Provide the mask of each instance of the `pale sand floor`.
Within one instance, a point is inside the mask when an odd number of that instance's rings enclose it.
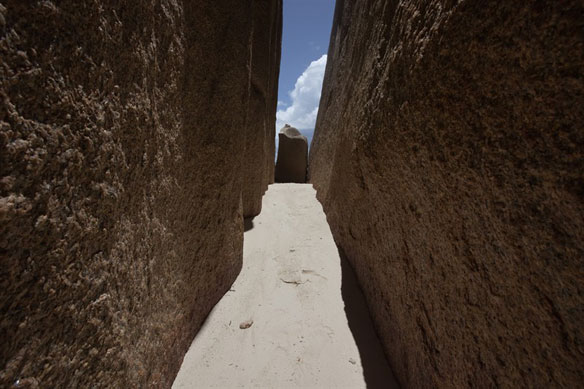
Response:
[[[245,224],[243,269],[231,289],[214,308],[187,353],[172,388],[243,387],[283,388],[287,387],[350,388],[378,387],[393,388],[397,386],[383,355],[352,272],[341,260],[320,204],[311,185],[278,184],[270,186],[264,198],[262,214]],[[240,324],[250,320],[254,322],[248,329],[240,329]]]

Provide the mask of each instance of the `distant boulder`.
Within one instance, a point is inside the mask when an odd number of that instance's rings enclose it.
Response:
[[[307,178],[308,158],[308,143],[307,138],[300,133],[297,129],[287,124],[280,130],[279,137],[279,144],[277,160],[275,171],[275,181],[282,183],[305,183]]]

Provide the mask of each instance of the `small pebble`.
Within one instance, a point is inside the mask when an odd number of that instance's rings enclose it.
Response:
[[[245,321],[241,323],[240,322],[239,328],[242,329],[246,329],[250,328],[253,324],[253,320],[247,320],[249,321]]]

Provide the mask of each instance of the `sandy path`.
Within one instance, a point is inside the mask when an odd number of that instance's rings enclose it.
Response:
[[[361,300],[346,266],[341,267],[341,261],[323,212],[310,185],[279,184],[271,186],[264,198],[262,213],[253,220],[253,227],[245,232],[243,269],[232,288],[214,308],[185,357],[173,388],[237,387],[351,387],[396,387],[373,333]],[[341,291],[343,281],[343,297],[356,306],[359,323],[349,326]],[[240,323],[254,321],[250,328],[240,330]],[[364,369],[361,356],[366,363]]]

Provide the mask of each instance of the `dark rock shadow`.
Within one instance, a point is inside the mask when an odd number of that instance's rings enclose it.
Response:
[[[246,232],[254,228],[254,224],[253,221],[254,217],[250,217],[248,218],[244,218],[244,232]]]
[[[375,389],[380,388],[399,388],[397,381],[386,358],[372,321],[364,295],[361,289],[354,272],[342,250],[339,247],[339,254],[341,263],[342,275],[342,284],[341,291],[345,306],[345,311],[348,321],[349,327],[352,333],[359,351],[363,369],[363,373],[367,388]]]

